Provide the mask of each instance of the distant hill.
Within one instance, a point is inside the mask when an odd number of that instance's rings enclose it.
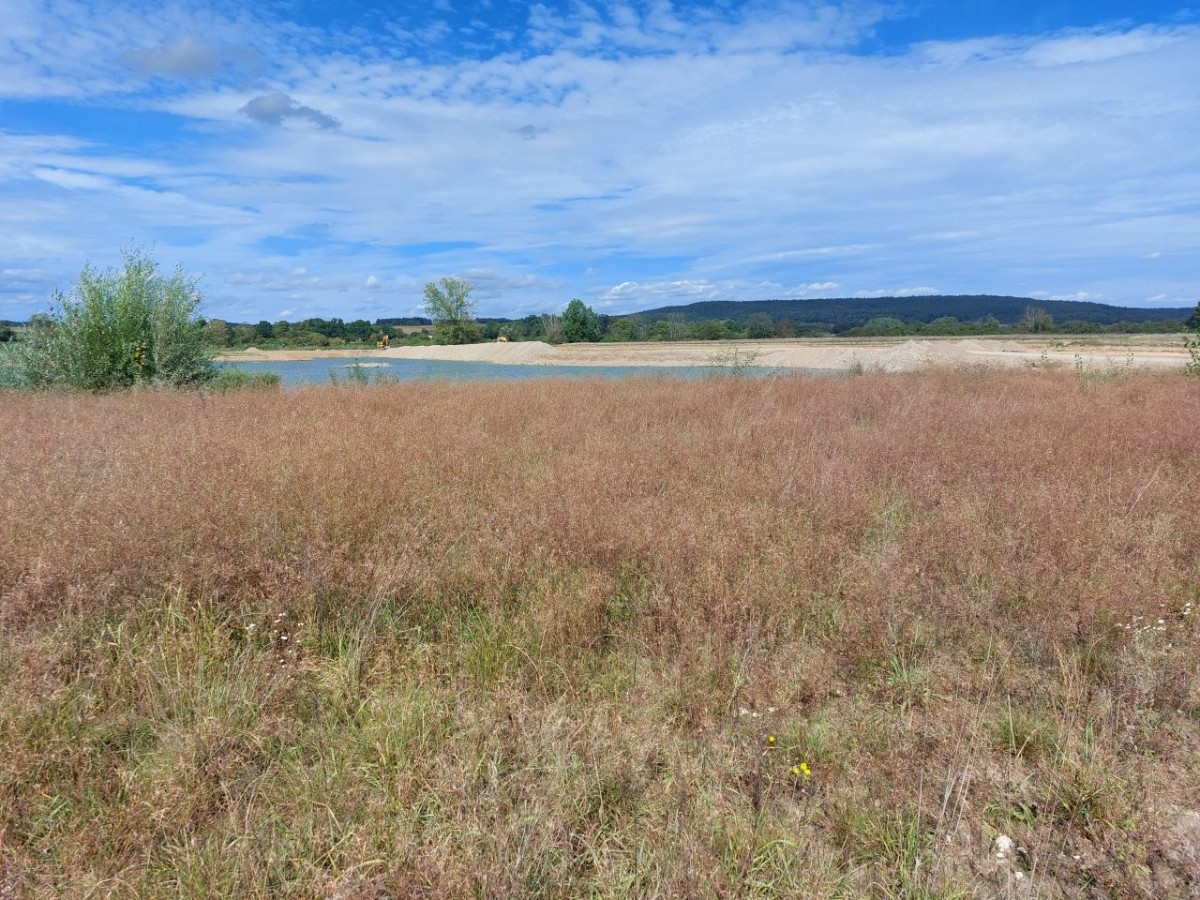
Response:
[[[704,301],[683,305],[654,308],[635,314],[646,321],[671,320],[689,322],[729,319],[742,324],[752,314],[766,313],[776,321],[787,319],[796,324],[821,323],[837,331],[858,326],[873,318],[887,317],[926,324],[939,317],[953,317],[965,322],[972,322],[990,316],[1009,326],[1018,323],[1028,306],[1035,306],[1049,313],[1057,324],[1074,321],[1105,325],[1121,322],[1185,321],[1192,312],[1192,308],[1136,308],[1112,306],[1093,302],[1040,300],[1020,297],[984,295],[963,296],[935,295],[914,297],[752,300],[742,301]]]

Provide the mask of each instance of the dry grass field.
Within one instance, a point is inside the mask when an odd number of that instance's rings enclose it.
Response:
[[[0,394],[0,897],[1182,897],[1200,892],[1200,402],[1196,383],[1177,374],[1081,378],[1066,371],[811,378],[591,381],[341,387],[206,396],[155,391],[103,396]]]

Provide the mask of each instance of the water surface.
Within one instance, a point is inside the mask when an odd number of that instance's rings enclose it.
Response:
[[[357,371],[373,382],[379,380],[403,382],[425,380],[479,381],[522,381],[542,378],[615,379],[649,377],[696,379],[731,370],[714,366],[657,367],[653,366],[592,366],[506,365],[478,362],[406,359],[393,358],[387,360],[385,365],[376,367],[379,360],[364,361],[363,367]],[[274,372],[280,374],[284,386],[311,385],[351,380],[355,373],[353,359],[329,358],[297,361],[223,362],[220,366],[250,372]],[[766,374],[774,370],[757,368],[738,370],[746,374]]]

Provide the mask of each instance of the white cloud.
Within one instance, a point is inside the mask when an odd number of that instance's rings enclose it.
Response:
[[[1103,62],[1125,56],[1150,52],[1194,37],[1194,29],[1183,27],[1163,27],[1146,26],[1123,32],[1108,32],[1097,30],[1069,33],[1033,43],[1024,58],[1033,65],[1048,66]]]
[[[42,269],[26,269],[6,268],[0,271],[0,277],[10,283],[29,284],[27,283],[39,284],[53,278],[53,272]]]
[[[858,291],[853,296],[863,298],[898,297],[914,297],[935,295],[941,292],[936,288],[929,286],[918,286],[914,287],[888,288]]]
[[[36,167],[30,171],[34,177],[68,190],[79,190],[102,191],[111,189],[115,184],[109,179],[89,173],[62,168]]]
[[[600,294],[597,300],[603,304],[622,303],[627,305],[632,301],[637,303],[696,302],[701,300],[714,299],[719,295],[720,287],[704,280],[684,280],[680,281],[642,283],[634,282],[625,282],[612,287]]]
[[[1081,291],[1069,293],[1056,293],[1041,291],[1030,292],[1031,297],[1053,301],[1099,302],[1103,302],[1103,294]]]
[[[66,98],[145,119],[150,137],[23,134],[0,133],[0,232],[13,238],[0,253],[2,267],[74,274],[83,260],[111,258],[114,240],[168,243],[163,228],[175,229],[184,263],[207,274],[206,287],[220,303],[251,303],[260,292],[302,292],[332,315],[345,303],[418,302],[423,282],[453,272],[474,274],[489,309],[554,308],[574,294],[617,305],[813,293],[929,292],[931,283],[956,292],[1097,294],[1117,300],[1200,293],[1187,263],[1200,249],[1194,200],[1200,193],[1195,137],[1200,130],[1200,31],[1191,27],[1135,27],[926,45],[889,56],[864,56],[845,49],[880,20],[879,4],[738,5],[732,19],[668,4],[584,6],[570,19],[535,6],[529,16],[541,49],[440,62],[398,53],[399,33],[374,35],[364,44],[218,3],[200,12],[171,8],[155,19],[116,6],[104,17],[71,0],[53,6],[17,0],[9,38],[0,38],[1,97]],[[251,79],[224,65],[238,46],[254,45],[265,67]],[[111,63],[121,57],[144,73],[181,76],[165,84]],[[293,240],[295,256],[262,251],[277,237]],[[152,134],[159,117],[176,129],[167,139]],[[61,31],[61,49],[51,52],[49,38]]]

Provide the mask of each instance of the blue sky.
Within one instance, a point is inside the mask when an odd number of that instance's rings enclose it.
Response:
[[[983,292],[1137,305],[1192,306],[1200,294],[1200,7],[1171,2],[898,0],[894,2],[549,2],[529,5],[473,0],[380,4],[346,2],[104,2],[100,0],[6,0],[0,47],[0,318],[21,319],[47,308],[53,290],[70,288],[83,264],[116,266],[122,246],[147,246],[160,263],[202,276],[206,315],[240,321],[409,315],[419,312],[423,283],[448,274],[473,280],[481,314],[515,316],[559,310],[574,296],[609,314],[696,300]]]

